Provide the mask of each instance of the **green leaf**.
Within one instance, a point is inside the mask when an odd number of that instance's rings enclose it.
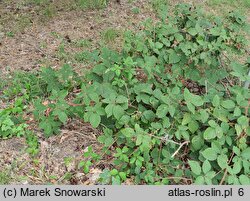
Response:
[[[189,28],[188,31],[189,34],[193,36],[195,36],[197,34],[197,30],[194,28]]]
[[[238,124],[239,124],[243,127],[241,128],[245,128],[249,126],[249,118],[246,117],[246,116],[242,116],[237,119]]]
[[[205,160],[202,166],[202,170],[204,174],[205,172],[205,174],[211,170],[211,165],[209,161],[207,160]]]
[[[142,144],[143,139],[143,135],[142,134],[138,134],[140,135],[137,135],[136,144],[137,146]]]
[[[190,166],[191,170],[194,174],[199,175],[201,174],[201,168],[199,162],[191,160],[188,161],[188,162]]]
[[[124,182],[126,179],[126,173],[124,172],[119,172],[120,179],[121,178]]]
[[[214,139],[216,137],[216,133],[214,128],[210,127],[209,127],[205,130],[204,135],[204,139],[209,140]]]
[[[104,135],[104,143],[106,147],[107,147],[113,144],[114,140],[112,137],[112,136],[105,137]]]
[[[245,150],[243,150],[241,154],[242,158],[250,160],[250,147],[246,148]]]
[[[92,113],[89,118],[90,124],[95,128],[97,128],[99,125],[101,121],[101,119],[100,115],[99,115],[96,113]]]
[[[244,175],[240,175],[239,178],[240,183],[243,185],[250,185],[250,180],[248,176]]]
[[[191,113],[192,112],[194,115],[195,113],[195,108],[191,103],[187,102],[187,106]]]
[[[196,150],[200,150],[204,143],[204,142],[203,138],[199,135],[195,136],[194,136],[192,140],[192,144],[191,144],[194,149]]]
[[[105,112],[106,112],[108,119],[111,115],[112,117],[113,111],[114,104],[113,106],[113,104],[108,104],[105,108]]]
[[[163,46],[163,44],[159,42],[157,42],[156,41],[155,46],[157,49],[161,49]]]
[[[119,105],[115,105],[113,108],[113,112],[114,116],[116,119],[120,119],[124,114],[125,113],[123,108]]]
[[[155,113],[151,110],[147,110],[143,112],[143,116],[144,116],[146,120],[151,121],[151,122],[154,121],[155,117]]]
[[[134,129],[130,128],[125,128],[121,130],[121,133],[125,136],[129,138],[134,136],[135,134],[135,133]]]
[[[223,169],[225,169],[228,165],[227,166],[228,157],[224,154],[220,155],[219,155],[217,159],[217,162],[219,166]]]
[[[235,103],[231,100],[224,100],[226,101],[222,101],[221,105],[225,108],[227,109],[231,109],[235,107]]]
[[[166,115],[168,111],[168,106],[164,104],[160,105],[157,109],[156,114],[158,118],[164,118]]]
[[[205,180],[203,176],[198,176],[195,180],[195,184],[199,185],[203,185],[205,182]]]
[[[87,161],[84,166],[83,169],[83,170],[85,174],[89,173],[90,168],[89,167],[93,164],[89,161]]]
[[[239,160],[234,163],[232,171],[234,175],[235,174],[236,175],[237,174],[241,171],[242,167],[242,162]]]
[[[65,112],[61,111],[60,111],[56,114],[58,114],[58,117],[61,122],[65,124],[68,118],[67,114]]]
[[[180,60],[180,56],[178,56],[178,55],[175,51],[171,49],[170,51],[169,49],[169,63],[172,64],[178,63],[181,59]]]
[[[179,42],[183,40],[185,38],[181,35],[183,34],[177,33],[175,34],[174,35],[175,39]]]
[[[185,125],[192,121],[191,115],[189,113],[185,113],[183,116],[182,125]]]
[[[241,109],[239,107],[235,107],[234,112],[234,116],[236,116],[236,117],[241,115]]]
[[[202,154],[204,157],[205,158],[208,160],[213,161],[217,159],[217,154],[212,148],[209,148],[205,149],[202,153]]]
[[[199,107],[197,106],[201,106],[205,103],[204,102],[200,96],[190,93],[188,89],[186,87],[184,90],[184,98],[187,103],[191,103],[196,106]]]
[[[194,120],[192,121],[188,124],[188,127],[192,134],[193,133],[194,133],[198,130],[199,126],[198,122]]]
[[[218,125],[214,120],[210,120],[208,123],[212,128],[216,128]]]
[[[212,101],[212,103],[214,107],[218,107],[220,104],[220,97],[217,95],[215,95]]]
[[[117,175],[119,173],[117,169],[113,169],[110,171],[110,175],[113,176]]]
[[[174,116],[176,109],[173,105],[169,105],[169,108],[168,109],[171,117],[175,117]]]
[[[216,176],[216,172],[212,171],[209,171],[206,175],[207,178],[211,179],[215,177]]]
[[[223,129],[219,126],[218,125],[215,129],[215,131],[217,138],[222,138],[223,136]]]
[[[127,103],[128,101],[127,97],[120,95],[116,98],[116,103],[122,104],[123,103]]]
[[[208,122],[207,121],[209,117],[209,114],[205,111],[207,110],[200,110],[200,118],[202,123]]]

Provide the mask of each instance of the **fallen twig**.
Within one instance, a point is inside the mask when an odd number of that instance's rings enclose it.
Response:
[[[179,147],[174,153],[171,157],[172,158],[175,156],[184,145],[189,143],[189,141],[186,141],[182,143],[182,145],[181,143]]]

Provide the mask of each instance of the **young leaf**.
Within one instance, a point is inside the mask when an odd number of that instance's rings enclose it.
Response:
[[[193,36],[195,36],[197,34],[197,30],[194,28],[189,28],[188,31],[189,34]]]
[[[157,109],[156,114],[158,118],[162,118],[165,117],[168,111],[168,106],[164,104],[160,105]]]
[[[225,108],[227,109],[231,109],[235,107],[235,103],[231,100],[224,100],[226,101],[222,101],[221,105]]]
[[[198,176],[195,180],[195,184],[199,185],[203,185],[205,182],[205,180],[203,176]]]
[[[202,154],[204,157],[205,158],[208,160],[212,161],[216,160],[217,156],[217,154],[212,148],[209,148],[205,149],[202,153]]]
[[[239,176],[239,180],[242,185],[250,185],[250,180],[248,176],[242,174],[242,175]]]
[[[178,63],[180,60],[180,56],[178,56],[176,52],[174,50],[170,49],[169,52],[169,63],[172,64]]]
[[[246,148],[245,150],[243,150],[241,154],[242,158],[244,158],[250,160],[250,147]]]
[[[199,175],[201,174],[201,168],[199,162],[191,160],[188,161],[188,162],[190,166],[191,170],[194,174]]]
[[[66,113],[62,111],[58,111],[58,113],[57,114],[60,121],[65,124],[68,118],[68,117]]]
[[[225,169],[227,166],[228,157],[224,154],[220,155],[219,155],[217,159],[217,162],[219,166],[223,169]]]
[[[113,106],[113,104],[108,104],[105,108],[105,112],[106,112],[108,119],[111,115],[112,117],[113,111],[114,104]]]
[[[212,103],[214,107],[218,107],[220,104],[220,97],[217,95],[215,95],[212,101]]]
[[[113,108],[113,112],[114,116],[116,119],[120,119],[124,114],[125,113],[123,108],[119,105],[115,105]]]
[[[187,106],[190,111],[194,114],[195,114],[195,108],[191,103],[187,102]]]
[[[100,115],[99,115],[96,113],[92,113],[89,118],[89,120],[91,124],[94,128],[97,128],[99,125],[101,121],[101,119]]]
[[[204,102],[200,96],[190,93],[188,89],[186,88],[185,87],[184,94],[184,98],[187,103],[191,103],[196,106],[199,107],[197,106],[201,106],[205,103]]]
[[[192,134],[193,133],[194,133],[198,130],[199,126],[198,122],[194,120],[192,121],[188,124],[188,127]]]
[[[211,165],[209,161],[207,160],[205,160],[202,166],[202,170],[204,174],[205,172],[205,174],[211,170]]]
[[[204,135],[204,139],[209,140],[214,139],[216,137],[216,133],[214,128],[210,127],[209,127],[205,130]]]
[[[121,133],[125,136],[129,138],[133,136],[134,136],[135,132],[132,128],[125,128],[121,130]]]

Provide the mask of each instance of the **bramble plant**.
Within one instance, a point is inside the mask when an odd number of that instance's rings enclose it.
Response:
[[[22,118],[22,114],[25,106],[23,104],[23,98],[19,98],[14,102],[15,103],[7,108],[0,110],[0,138],[6,139],[14,136],[20,137],[25,135],[25,131],[28,126],[28,125],[23,122],[21,118]]]
[[[26,107],[24,104],[25,100],[24,96],[16,99],[14,103],[8,107],[2,110],[0,110],[0,139],[7,139],[13,137],[25,137],[26,141],[28,148],[27,146],[26,152],[30,154],[31,156],[35,156],[37,155],[39,151],[39,147],[38,138],[35,134],[28,129],[28,125],[23,118],[23,115],[25,111]]]
[[[110,146],[117,147],[114,156],[114,169],[102,175],[102,182],[121,183],[119,173],[134,178],[135,183],[163,184],[184,183],[209,184],[249,184],[250,150],[248,146],[250,133],[249,122],[249,90],[243,87],[242,83],[250,79],[247,75],[248,69],[248,64],[241,64],[234,62],[224,61],[226,52],[233,51],[240,53],[244,51],[245,38],[241,34],[245,24],[244,18],[237,13],[231,13],[225,22],[216,17],[208,18],[199,11],[186,4],[176,6],[175,14],[155,24],[149,21],[145,23],[144,31],[135,34],[129,31],[125,37],[125,43],[123,51],[119,53],[105,48],[101,50],[95,66],[86,77],[89,84],[83,84],[82,91],[76,99],[75,103],[84,105],[78,114],[95,127],[105,125],[104,135],[99,137],[99,141],[104,144],[104,152],[110,154],[109,150]],[[194,89],[187,84],[196,82],[200,90]]]
[[[100,155],[94,152],[92,146],[88,146],[90,147],[87,147],[87,151],[82,155],[86,158],[84,159],[89,159],[87,160],[82,161],[78,164],[78,168],[80,169],[83,169],[83,171],[85,174],[89,173],[90,168],[94,163],[99,162],[100,158]]]
[[[45,67],[39,75],[46,92],[44,97],[31,96],[34,103],[34,109],[33,114],[47,137],[59,132],[68,119],[77,116],[90,123],[93,127],[102,129],[103,134],[97,138],[103,145],[103,154],[113,158],[111,170],[106,169],[100,177],[100,182],[104,184],[121,184],[129,178],[136,184],[250,184],[250,144],[249,108],[250,90],[243,86],[245,82],[250,80],[248,74],[250,63],[250,59],[241,63],[229,60],[231,56],[244,53],[247,42],[243,34],[247,26],[244,16],[236,12],[231,12],[227,18],[207,17],[202,11],[187,4],[176,5],[173,15],[167,15],[165,10],[158,10],[162,20],[154,24],[150,19],[143,24],[143,30],[137,33],[127,32],[124,37],[125,43],[121,52],[105,48],[91,52],[86,51],[76,55],[76,61],[90,63],[93,68],[86,74],[84,78],[78,77],[69,65],[65,65],[59,70]],[[101,159],[99,155],[93,152],[91,146],[85,154],[89,161],[83,161],[78,165],[85,173],[89,173],[90,167]],[[69,102],[69,96],[76,87],[79,92],[73,96],[74,100]]]

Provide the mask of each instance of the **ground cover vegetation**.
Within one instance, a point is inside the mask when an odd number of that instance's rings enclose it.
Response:
[[[249,109],[250,90],[244,85],[249,79],[250,58],[247,57],[247,32],[249,27],[245,18],[239,11],[230,12],[222,18],[208,15],[201,9],[188,4],[178,4],[170,13],[165,6],[156,9],[159,17],[157,22],[149,19],[142,24],[142,31],[126,31],[123,36],[124,42],[121,50],[113,50],[104,44],[99,48],[78,53],[75,57],[77,61],[93,66],[85,74],[80,76],[70,64],[65,64],[59,69],[45,67],[37,72],[20,72],[16,74],[10,83],[6,82],[1,83],[1,98],[9,101],[5,108],[0,110],[0,138],[5,139],[15,136],[25,136],[28,146],[27,150],[34,158],[39,152],[39,146],[38,139],[33,128],[37,126],[47,138],[56,134],[60,134],[60,130],[71,119],[77,118],[90,123],[92,127],[101,130],[102,134],[97,139],[103,145],[101,154],[95,152],[90,146],[84,154],[85,160],[80,162],[78,166],[86,175],[92,166],[98,164],[103,157],[111,158],[111,168],[103,170],[98,182],[102,184],[120,184],[129,179],[135,184],[250,184],[250,142]],[[119,34],[115,31],[110,29],[101,35],[109,42]],[[240,62],[230,59],[235,57],[243,57]],[[35,119],[30,123],[30,115]],[[106,6],[104,0],[101,5]]]

